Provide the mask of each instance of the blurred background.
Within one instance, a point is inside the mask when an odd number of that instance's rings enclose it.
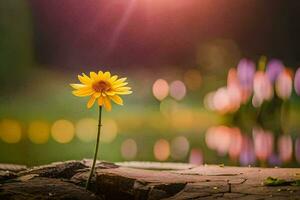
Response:
[[[98,111],[96,107],[90,110],[86,109],[87,98],[73,97],[69,83],[76,83],[78,74],[91,71],[108,70],[112,73],[127,77],[134,94],[125,97],[125,106],[114,106],[112,112],[105,112],[101,139],[99,159],[115,162],[129,160],[184,162],[196,164],[211,164],[296,167],[300,165],[300,70],[300,42],[299,38],[300,32],[299,18],[300,2],[279,0],[230,0],[88,0],[84,1],[76,0],[53,1],[47,0],[10,0],[0,2],[0,162],[23,164],[30,166],[64,160],[89,158],[93,155],[97,126]]]

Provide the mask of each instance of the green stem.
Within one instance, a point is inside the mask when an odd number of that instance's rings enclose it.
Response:
[[[94,156],[92,165],[88,179],[86,183],[86,190],[89,189],[89,186],[93,175],[96,162],[97,158],[98,151],[100,138],[101,126],[102,126],[101,122],[102,116],[102,106],[99,106],[99,113],[98,130],[97,135],[96,146],[94,154]]]

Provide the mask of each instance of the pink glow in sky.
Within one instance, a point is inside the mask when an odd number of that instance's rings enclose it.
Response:
[[[274,28],[270,22],[272,18],[272,13],[276,13],[278,5],[267,6],[260,1],[246,1],[234,0],[230,1],[194,0],[183,1],[165,0],[92,0],[84,1],[76,0],[50,1],[30,0],[33,13],[35,36],[38,57],[40,61],[50,64],[58,64],[73,67],[85,65],[93,65],[101,63],[105,65],[117,65],[121,67],[136,64],[178,64],[195,62],[195,49],[197,45],[211,39],[218,38],[230,38],[248,51],[258,53],[265,49],[267,52],[269,43],[274,47],[273,40],[266,33],[271,32]],[[260,34],[252,30],[259,30]],[[252,16],[255,11],[255,18]],[[268,17],[264,16],[268,13]]]

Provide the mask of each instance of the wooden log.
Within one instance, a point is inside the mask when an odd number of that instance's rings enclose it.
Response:
[[[84,186],[89,173],[90,160],[84,160],[80,161],[71,161],[55,163],[23,170],[17,173],[6,169],[5,173],[0,173],[0,199],[139,199],[144,200],[167,199],[171,200],[184,199],[283,199],[300,199],[300,187],[289,183],[294,181],[300,179],[300,169],[296,168],[264,168],[242,167],[231,167],[212,165],[195,166],[187,164],[169,163],[130,162],[116,164],[104,162],[98,162],[95,174],[93,178],[90,191],[85,191]],[[263,184],[267,177],[273,177],[284,179],[289,184],[284,184],[276,186],[267,186]]]

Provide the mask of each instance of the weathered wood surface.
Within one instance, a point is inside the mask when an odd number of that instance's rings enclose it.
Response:
[[[293,180],[300,179],[300,169],[270,168],[236,167],[210,166],[212,165],[197,166],[185,164],[165,163],[147,163],[135,162],[119,163],[115,164],[103,162],[98,162],[96,173],[89,192],[84,189],[84,185],[89,173],[90,160],[84,160],[82,161],[71,161],[52,164],[28,169],[24,166],[8,165],[0,165],[0,199],[80,199],[146,199],[150,200],[159,199],[171,200],[188,199],[300,199],[300,186],[267,186],[263,185],[263,181],[270,176],[287,180]]]

